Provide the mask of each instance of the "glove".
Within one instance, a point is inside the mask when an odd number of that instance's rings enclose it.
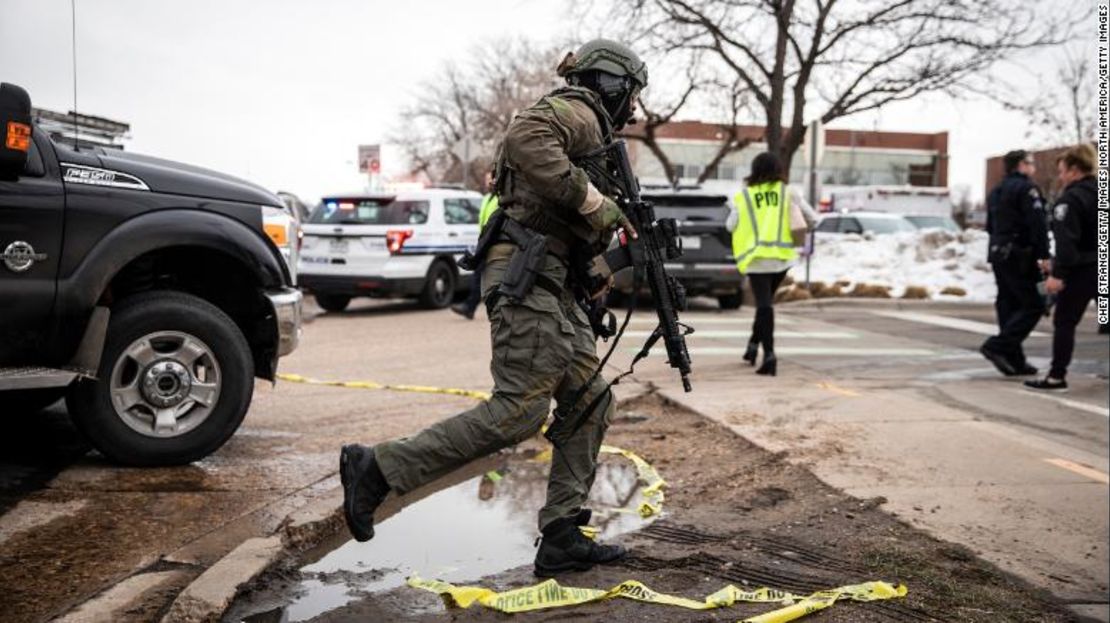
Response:
[[[578,211],[583,215],[592,228],[598,231],[606,231],[616,226],[623,227],[632,238],[637,238],[637,233],[625,215],[613,200],[601,194],[593,185],[589,184],[587,190],[587,195]]]

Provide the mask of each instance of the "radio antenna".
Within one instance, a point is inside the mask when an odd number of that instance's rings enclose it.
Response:
[[[72,58],[73,86],[73,119],[74,141],[74,150],[79,151],[78,119],[77,88],[77,65],[76,42],[76,21],[75,4],[76,0],[71,0],[71,36]]]

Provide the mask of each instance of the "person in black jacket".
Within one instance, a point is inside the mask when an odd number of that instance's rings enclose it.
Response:
[[[1097,188],[1094,173],[1095,150],[1090,145],[1082,144],[1068,150],[1057,162],[1059,181],[1065,189],[1052,208],[1052,226],[1056,247],[1056,256],[1051,265],[1051,275],[1045,281],[1046,293],[1058,295],[1053,319],[1054,331],[1051,368],[1046,378],[1025,382],[1026,387],[1039,390],[1060,391],[1067,389],[1066,373],[1073,354],[1076,328],[1090,302],[1096,294],[1097,282]]]
[[[987,230],[990,236],[988,259],[992,265],[998,291],[995,305],[1000,332],[984,342],[979,351],[1006,376],[1037,374],[1037,369],[1027,363],[1022,344],[1034,328],[1044,312],[1044,300],[1037,288],[1041,270],[1048,266],[1049,250],[1043,198],[1031,178],[1036,169],[1032,158],[1025,150],[1015,150],[1006,154],[1003,159],[1007,174],[1000,184],[992,190],[988,198]]]

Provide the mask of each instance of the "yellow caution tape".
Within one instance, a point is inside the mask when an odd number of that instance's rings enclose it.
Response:
[[[744,623],[784,623],[828,607],[839,600],[870,601],[906,596],[907,590],[903,585],[894,586],[878,581],[839,587],[804,597],[780,590],[763,587],[747,591],[730,584],[701,601],[657,592],[638,581],[627,580],[607,590],[561,586],[554,578],[535,585],[499,592],[476,586],[457,586],[437,580],[424,580],[414,575],[407,580],[408,586],[437,593],[450,605],[467,608],[476,603],[490,609],[505,613],[517,613],[598,602],[619,597],[643,602],[667,605],[696,610],[706,610],[732,606],[737,603],[781,603],[784,607],[744,620]]]
[[[468,397],[480,400],[487,400],[491,397],[490,393],[476,390],[472,390],[413,385],[398,385],[384,384],[371,381],[336,381],[322,380],[295,374],[284,374],[277,374],[279,379],[292,382],[316,385],[352,388],[406,392],[440,394]]]

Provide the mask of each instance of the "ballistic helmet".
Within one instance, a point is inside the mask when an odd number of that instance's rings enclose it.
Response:
[[[631,49],[621,43],[604,39],[595,39],[584,44],[575,52],[567,54],[557,69],[557,73],[565,78],[569,84],[586,87],[598,94],[616,129],[620,129],[627,123],[632,123],[632,106],[639,91],[646,87],[648,79],[646,65]]]
[[[569,54],[560,67],[560,75],[569,76],[593,70],[598,70],[620,77],[626,76],[635,81],[641,90],[648,85],[648,75],[646,65],[628,46],[615,41],[604,39],[595,39],[583,44],[574,54]]]

